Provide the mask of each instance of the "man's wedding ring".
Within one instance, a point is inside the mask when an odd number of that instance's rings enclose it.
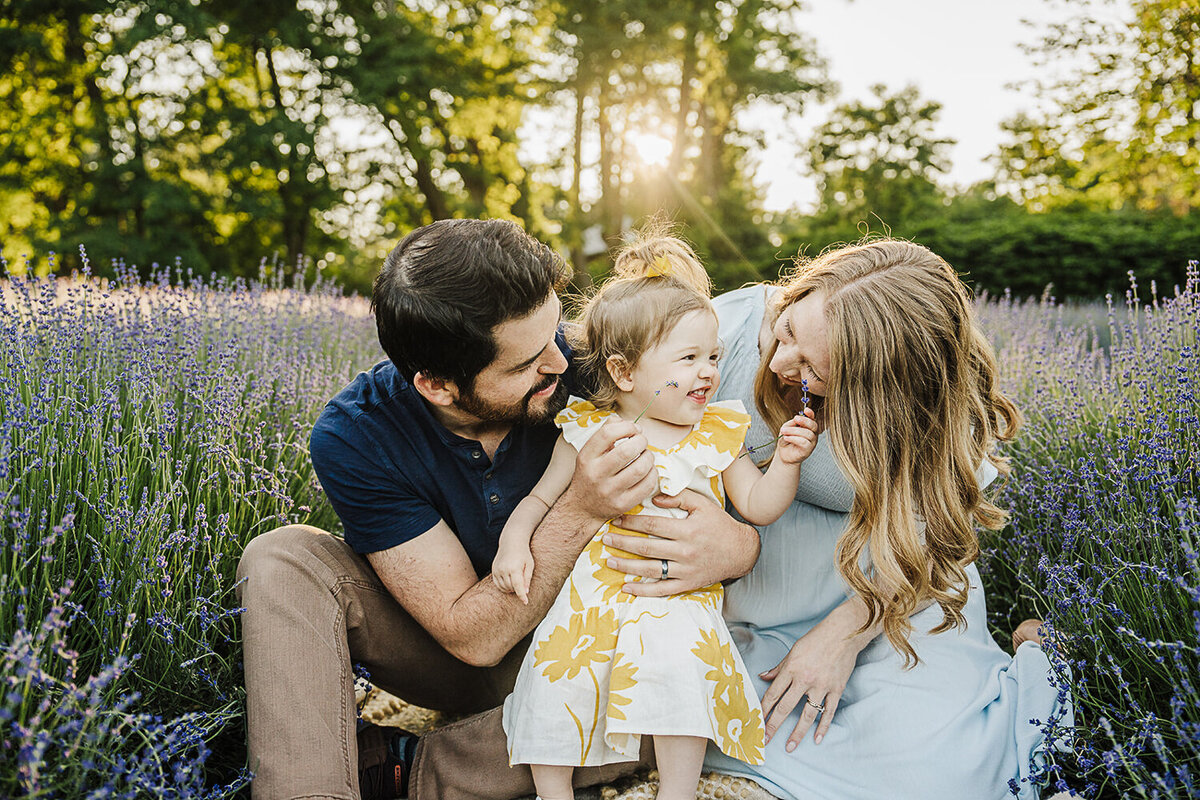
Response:
[[[661,573],[660,580],[666,580],[668,577],[668,572],[669,562],[665,559],[661,559]]]
[[[824,703],[819,704],[812,702],[806,695],[805,700],[806,704],[814,708],[819,712],[823,712],[825,708]]]

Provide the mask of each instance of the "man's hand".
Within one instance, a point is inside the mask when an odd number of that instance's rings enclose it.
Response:
[[[619,517],[614,524],[631,531],[650,534],[655,538],[608,533],[604,538],[606,546],[646,558],[610,558],[607,566],[628,575],[658,579],[662,573],[662,561],[667,560],[668,578],[651,583],[635,582],[624,584],[624,592],[644,596],[667,596],[700,589],[725,580],[742,576],[754,565],[759,551],[758,534],[751,526],[734,521],[720,506],[698,493],[686,490],[676,497],[657,495],[652,502],[663,508],[679,508],[689,513],[686,518],[661,517],[643,514]]]
[[[595,522],[594,530],[607,520],[636,506],[657,489],[657,476],[652,455],[648,452],[646,439],[635,424],[620,419],[614,415],[606,419],[600,430],[591,437],[579,451],[572,480],[559,502],[587,516]]]

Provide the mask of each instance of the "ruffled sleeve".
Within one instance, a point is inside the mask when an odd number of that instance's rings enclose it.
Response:
[[[724,471],[740,453],[751,419],[740,400],[709,403],[699,424],[680,444],[657,459],[660,490],[671,497],[688,487],[692,477],[698,470],[707,478]]]
[[[567,405],[555,418],[555,424],[560,427],[564,438],[578,451],[601,427],[605,419],[613,413],[611,410],[601,410],[589,401],[572,396]]]

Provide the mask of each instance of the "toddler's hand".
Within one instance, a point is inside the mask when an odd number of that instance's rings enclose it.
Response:
[[[523,603],[528,604],[528,593],[534,565],[533,557],[528,548],[501,548],[494,559],[492,575],[493,581],[498,588],[507,593],[515,593]]]
[[[812,409],[806,409],[783,425],[780,430],[780,437],[774,455],[786,464],[801,464],[812,452],[818,440],[818,426]]]

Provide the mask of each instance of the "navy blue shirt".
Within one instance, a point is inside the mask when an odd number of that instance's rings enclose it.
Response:
[[[553,423],[514,426],[490,460],[479,442],[453,434],[434,418],[425,401],[388,360],[361,374],[328,403],[313,429],[309,445],[313,466],[324,490],[343,525],[346,541],[359,554],[379,551],[407,542],[444,520],[462,544],[478,575],[490,573],[502,528],[518,502],[528,494],[546,469],[559,431]],[[571,354],[560,331],[555,340],[568,359]],[[570,390],[574,381],[570,370],[561,378]]]

